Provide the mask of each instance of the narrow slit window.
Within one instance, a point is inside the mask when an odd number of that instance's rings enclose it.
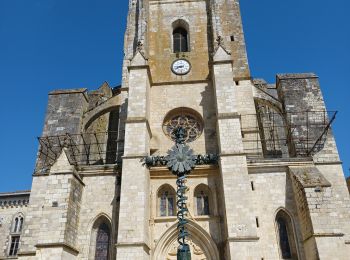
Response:
[[[188,33],[184,28],[180,27],[177,27],[173,32],[173,49],[174,53],[184,52],[188,52],[189,51],[188,40]]]
[[[12,231],[15,233],[17,233],[19,222],[19,217],[16,217],[14,222],[14,226]]]
[[[251,188],[253,192],[255,189],[254,183],[255,182],[251,181]]]
[[[287,226],[284,219],[280,217],[277,220],[279,235],[279,240],[280,248],[283,260],[284,259],[288,259],[292,257],[289,239],[288,234]]]

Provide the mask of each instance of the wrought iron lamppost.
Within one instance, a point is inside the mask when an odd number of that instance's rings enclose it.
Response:
[[[178,241],[179,245],[177,253],[177,260],[191,260],[191,255],[190,248],[186,241],[189,234],[186,228],[188,222],[186,218],[188,213],[187,202],[188,198],[184,195],[187,189],[186,182],[186,176],[194,169],[196,165],[207,164],[217,164],[218,160],[218,156],[213,154],[205,155],[194,155],[193,151],[185,142],[187,133],[185,128],[179,127],[174,130],[175,138],[175,145],[167,152],[167,156],[157,156],[153,157],[149,156],[142,160],[147,167],[162,166],[166,166],[173,174],[177,176],[177,200],[176,202],[178,210],[177,216],[178,220]]]

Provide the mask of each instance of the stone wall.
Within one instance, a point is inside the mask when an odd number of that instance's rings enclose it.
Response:
[[[95,222],[101,217],[106,217],[110,222],[112,229],[111,240],[110,245],[113,258],[111,259],[115,259],[115,251],[114,246],[116,242],[117,233],[120,193],[120,183],[117,182],[116,171],[112,168],[114,167],[106,168],[99,166],[84,168],[81,172],[85,186],[82,196],[79,226],[78,230],[79,252],[77,259],[89,259],[94,257],[94,248],[90,248],[94,243],[92,236],[92,229]]]
[[[299,224],[296,206],[296,202],[293,196],[292,183],[287,171],[286,168],[278,166],[278,164],[271,164],[267,168],[268,162],[258,164],[254,163],[248,164],[249,170],[249,177],[252,184],[254,202],[254,206],[256,209],[256,216],[259,226],[257,229],[257,234],[259,239],[255,247],[256,248],[255,252],[254,259],[279,259],[280,251],[278,237],[278,231],[276,221],[276,215],[281,210],[288,213],[291,217],[293,222],[293,230],[297,247],[298,255],[299,259],[305,259],[303,247],[302,243],[301,228]]]
[[[0,193],[0,259],[4,259],[8,256],[11,236],[10,237],[11,231],[12,226],[13,228],[13,222],[15,217],[21,215],[24,217],[24,225],[26,225],[26,218],[28,210],[28,206],[30,191],[24,192]]]
[[[289,127],[290,127],[293,149],[292,146],[289,150],[296,149],[295,153],[297,154],[306,152],[312,149],[318,138],[322,135],[329,120],[328,116],[319,84],[318,78],[315,74],[309,73],[307,74],[285,74],[277,75],[277,80],[276,84],[279,98],[283,106],[283,112],[287,114],[285,116]],[[319,149],[315,151],[317,152],[324,147],[314,147]]]
[[[216,133],[216,116],[215,111],[212,85],[208,83],[199,83],[197,84],[169,85],[155,86],[151,87],[150,118],[150,123],[152,134],[151,145],[151,149],[156,150],[158,155],[164,155],[166,152],[174,143],[171,139],[166,136],[162,129],[165,116],[174,109],[179,108],[188,108],[192,109],[200,114],[204,122],[204,129],[202,134],[196,141],[189,144],[196,153],[217,153],[217,143],[215,139]],[[167,103],[163,101],[167,99]]]
[[[250,79],[250,74],[247,56],[244,36],[240,11],[239,0],[218,0],[212,1],[213,31],[213,40],[215,41],[218,35],[222,37],[222,41],[227,50],[231,53],[232,57],[233,67],[233,74],[235,80]]]
[[[213,44],[208,41],[208,22],[206,1],[149,1],[149,14],[148,18],[149,32],[149,44],[148,48],[150,69],[152,74],[153,82],[156,83],[180,81],[187,81],[204,80],[208,78],[209,74],[209,60],[208,45]],[[180,20],[188,26],[190,52],[176,53],[173,52],[172,34],[174,29],[173,23]],[[183,76],[176,75],[170,70],[172,62],[179,58],[184,58],[190,61],[192,69],[188,74]]]
[[[88,104],[88,100],[86,94],[86,89],[74,89],[72,90],[57,90],[50,92],[45,121],[43,132],[43,136],[59,135],[63,135],[67,133],[74,134],[79,134],[81,130],[81,123],[83,114],[87,108]]]

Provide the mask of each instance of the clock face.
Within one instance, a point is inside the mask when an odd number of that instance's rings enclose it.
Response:
[[[174,61],[171,68],[174,73],[178,75],[184,75],[188,73],[190,71],[191,67],[190,63],[186,60],[182,59],[177,59],[179,60]]]

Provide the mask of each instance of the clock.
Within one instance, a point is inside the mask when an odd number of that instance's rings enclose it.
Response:
[[[172,64],[171,68],[172,72],[178,75],[184,75],[188,73],[190,71],[191,67],[190,63],[187,60],[183,59],[179,59],[175,61]]]

